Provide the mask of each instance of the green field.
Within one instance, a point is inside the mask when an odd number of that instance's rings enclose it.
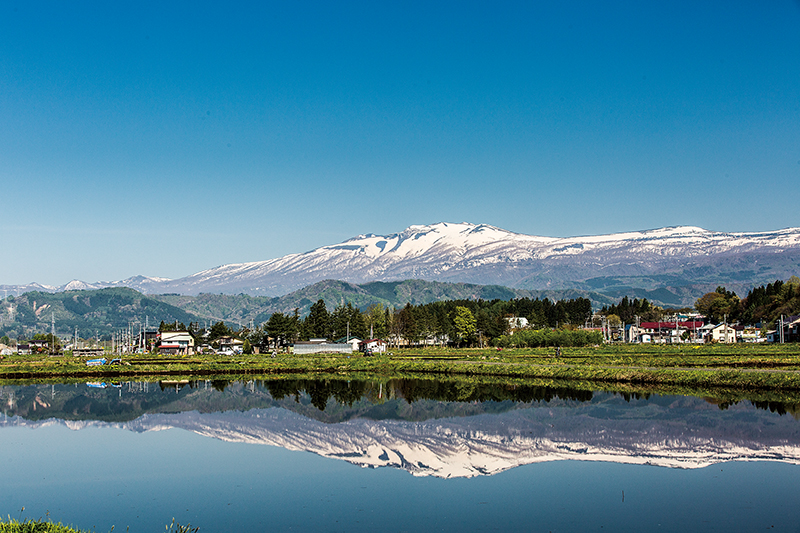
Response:
[[[359,355],[317,355],[295,356],[283,354],[275,358],[262,355],[219,356],[211,355],[176,357],[153,355],[124,356],[122,365],[87,367],[83,359],[69,356],[6,356],[0,363],[0,379],[45,381],[71,379],[82,380],[126,380],[156,376],[294,375],[299,374],[355,375],[385,377],[401,374],[413,374],[447,376],[491,376],[507,378],[530,378],[625,383],[641,385],[656,384],[708,389],[718,387],[736,390],[773,390],[800,391],[800,345],[690,345],[680,346],[604,345],[599,347],[564,348],[558,358],[553,348],[529,349],[446,349],[432,348],[394,351],[386,355],[367,357]]]

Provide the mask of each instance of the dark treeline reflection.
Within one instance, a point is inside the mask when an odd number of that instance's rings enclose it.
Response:
[[[321,380],[302,379],[262,380],[252,382],[260,389],[268,391],[274,400],[293,398],[297,401],[306,394],[310,399],[311,404],[323,412],[331,399],[338,404],[351,406],[358,401],[379,402],[391,399],[402,399],[410,403],[422,400],[430,400],[446,402],[502,402],[506,401],[526,403],[539,402],[549,402],[556,399],[583,402],[590,402],[594,396],[594,391],[573,388],[566,386],[546,386],[514,384],[483,383],[466,380],[441,381],[432,379],[392,379],[385,382],[327,379]],[[161,390],[206,387],[209,383],[213,389],[222,392],[233,383],[240,382],[222,379],[175,382],[164,381],[159,383]],[[796,415],[800,412],[800,404],[792,402],[748,400],[754,407],[782,415],[789,413]],[[652,392],[620,391],[614,393],[627,402],[650,399]],[[742,400],[705,397],[706,401],[718,406],[720,410],[725,410]]]
[[[403,399],[410,403],[421,400],[431,400],[449,402],[465,402],[508,401],[528,403],[535,401],[550,401],[557,398],[564,400],[591,401],[594,392],[574,389],[516,385],[478,384],[467,382],[445,382],[433,380],[405,379],[395,379],[381,384],[377,389],[374,383],[362,381],[317,380],[292,380],[266,381],[261,383],[276,401],[288,397],[293,397],[298,400],[303,392],[311,398],[311,404],[323,411],[329,399],[333,398],[337,403],[350,406],[364,398],[369,400],[392,399]]]
[[[336,380],[298,380],[261,381],[258,385],[267,389],[272,397],[277,400],[292,397],[298,400],[304,393],[310,397],[312,404],[323,412],[330,398],[339,404],[350,406],[363,399],[374,402],[384,399],[403,399],[409,403],[421,400],[430,400],[446,402],[501,402],[508,401],[525,403],[540,402],[549,402],[556,399],[583,402],[590,402],[594,396],[593,391],[560,386],[539,386],[519,384],[476,383],[468,381],[445,381],[418,379],[393,379],[379,385],[373,382]],[[789,413],[800,414],[800,404],[775,401],[749,400],[757,408],[783,415]],[[627,402],[649,399],[653,394],[649,392],[621,391],[615,393]],[[717,405],[722,411],[737,403],[741,400],[723,400],[712,398],[705,398],[708,402]]]
[[[311,407],[332,420],[371,410],[374,416],[392,416],[390,404],[436,401],[450,404],[440,412],[472,413],[490,410],[511,408],[513,404],[547,403],[554,401],[591,402],[597,394],[590,390],[574,388],[564,383],[546,386],[537,384],[485,382],[470,380],[400,379],[378,380],[315,379],[286,379],[235,381],[217,378],[205,380],[163,380],[159,382],[92,383],[65,385],[0,385],[0,403],[6,416],[18,415],[28,419],[45,419],[51,417],[76,420],[93,419],[111,421],[131,420],[145,413],[176,412],[195,410],[203,412],[265,408],[282,406],[293,409],[288,403]],[[754,407],[782,415],[788,414],[800,419],[800,401],[785,402],[762,397],[747,399]],[[669,397],[650,392],[621,391],[613,393],[628,403],[641,400],[669,402]],[[724,410],[741,402],[743,398],[705,397],[704,400]],[[601,395],[606,399],[609,393],[605,390]],[[303,408],[308,417],[314,415]]]

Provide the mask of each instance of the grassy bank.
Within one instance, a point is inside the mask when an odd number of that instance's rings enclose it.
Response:
[[[529,378],[647,385],[654,384],[704,389],[723,388],[734,390],[777,390],[800,391],[800,345],[753,346],[745,345],[655,346],[605,345],[597,347],[563,349],[559,357],[553,349],[523,349],[498,351],[493,349],[437,349],[395,350],[392,354],[372,357],[337,355],[290,356],[282,354],[275,358],[257,355],[168,357],[155,355],[123,357],[123,365],[87,367],[83,359],[70,357],[26,356],[8,356],[0,362],[0,380],[50,380],[56,378],[64,379],[113,381],[156,376],[238,376],[297,374],[360,375],[389,376],[403,374],[448,376],[496,376],[506,378]]]
[[[72,527],[63,525],[60,523],[54,523],[48,520],[40,519],[36,520],[28,519],[21,521],[9,518],[5,521],[0,517],[0,533],[90,533],[90,530],[79,530]],[[200,528],[193,528],[189,525],[183,526],[179,524],[173,519],[171,524],[167,524],[165,528],[165,533],[196,533]],[[114,527],[112,527],[110,532],[114,532]]]
[[[6,522],[0,517],[0,533],[89,533],[88,531],[80,530],[62,524],[40,519],[36,520],[29,519],[22,521],[9,518]]]

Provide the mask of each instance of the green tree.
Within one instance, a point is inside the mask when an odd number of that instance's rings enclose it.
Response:
[[[476,330],[476,320],[472,312],[468,308],[461,306],[457,306],[455,309],[455,313],[453,319],[454,329],[457,342],[459,345],[463,342],[470,339],[474,334]]]
[[[186,331],[187,329],[184,323],[176,321],[172,322],[167,322],[161,321],[159,328],[159,332],[170,331]]]
[[[265,327],[268,336],[274,339],[277,346],[284,346],[291,341],[291,317],[289,317],[280,312],[276,312],[271,315],[266,324]]]
[[[366,336],[370,336],[370,331],[372,331],[372,336],[376,338],[382,338],[386,337],[388,330],[386,323],[386,310],[382,304],[378,303],[368,307],[365,316],[364,314],[365,326],[367,331]]]
[[[337,338],[346,336],[349,328],[349,333],[351,337],[357,337],[364,340],[368,334],[364,317],[360,310],[349,302],[345,305],[338,306],[331,314],[330,319],[332,335]]]
[[[304,322],[304,335],[307,339],[314,338],[329,338],[331,329],[330,326],[330,317],[323,299],[319,299],[316,303],[311,306],[310,311]]]
[[[210,343],[222,337],[227,337],[233,335],[233,331],[228,327],[221,321],[219,321],[212,325],[209,331],[209,335],[208,339]]]
[[[50,333],[38,333],[33,336],[32,340],[42,340],[47,341],[48,349],[51,352],[59,352],[61,348],[59,339]]]
[[[406,306],[395,314],[395,326],[400,336],[410,343],[417,343],[419,339],[419,331],[414,311],[414,309],[409,302]]]
[[[706,317],[711,322],[717,323],[722,321],[726,315],[729,322],[736,320],[741,313],[741,303],[738,297],[735,293],[728,291],[723,287],[718,287],[715,291],[704,295],[695,302],[695,309]]]

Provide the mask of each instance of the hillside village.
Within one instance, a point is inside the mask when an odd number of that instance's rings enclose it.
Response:
[[[21,314],[46,315],[50,309],[51,327],[12,336],[7,333],[13,321],[6,320],[0,342],[1,355],[37,353],[72,353],[78,355],[153,353],[176,356],[203,353],[231,354],[248,353],[259,354],[341,352],[379,353],[391,348],[437,346],[464,347],[501,347],[568,346],[607,343],[783,343],[800,341],[800,279],[794,276],[785,282],[779,281],[751,290],[744,299],[722,287],[699,298],[693,309],[664,309],[645,300],[624,298],[617,303],[593,310],[592,301],[581,297],[556,301],[536,298],[444,300],[400,307],[372,304],[363,309],[344,302],[330,310],[324,299],[318,299],[303,317],[297,308],[292,313],[274,312],[263,323],[227,324],[223,321],[202,324],[192,315],[174,306],[150,299],[129,289],[104,289],[61,300],[65,308],[110,316],[129,307],[153,312],[153,320],[166,314],[168,319],[151,326],[150,316],[106,334],[58,334],[55,327],[55,306],[26,297],[6,300],[7,312],[14,309]],[[20,305],[30,299],[30,309]]]

